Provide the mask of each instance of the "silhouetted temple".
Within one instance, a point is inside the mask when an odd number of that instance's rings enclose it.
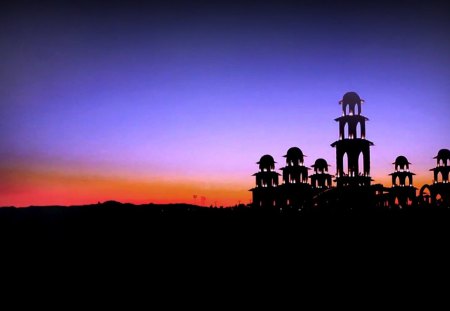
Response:
[[[339,102],[342,107],[342,116],[334,120],[339,122],[339,140],[330,145],[336,148],[336,159],[337,167],[336,180],[337,186],[369,186],[372,180],[370,177],[370,147],[373,143],[365,139],[366,134],[365,123],[369,119],[361,115],[361,105],[364,101],[354,92],[349,92],[344,95],[343,99]],[[363,167],[359,167],[359,158],[363,157]],[[355,108],[358,108],[357,114]]]
[[[446,206],[450,206],[450,186],[449,182],[450,166],[450,150],[446,149],[441,149],[435,158],[437,162],[435,168],[430,169],[433,173],[434,179],[431,185],[425,184],[420,190],[419,198],[419,202],[424,205],[435,205],[439,206],[442,205]]]
[[[400,207],[413,205],[412,204],[415,199],[416,195],[416,189],[413,185],[413,177],[414,173],[410,172],[409,167],[410,163],[405,156],[398,156],[393,164],[395,171],[389,175],[393,176],[392,177],[392,188],[390,189],[389,202],[390,206],[398,206]]]
[[[256,187],[251,189],[253,196],[253,207],[264,208],[274,208],[298,210],[310,207],[329,207],[338,206],[347,208],[374,207],[404,208],[410,206],[450,206],[450,186],[449,182],[450,166],[450,151],[446,149],[441,149],[436,157],[437,161],[437,167],[430,170],[434,172],[434,184],[422,186],[419,197],[415,197],[417,188],[413,187],[413,178],[415,174],[410,171],[410,163],[406,157],[398,156],[394,163],[394,172],[390,174],[392,178],[392,187],[385,187],[380,184],[371,185],[373,180],[370,175],[370,148],[374,144],[366,138],[366,122],[368,118],[362,115],[362,106],[364,102],[356,92],[347,92],[339,102],[342,108],[342,115],[334,120],[339,123],[339,139],[330,145],[336,149],[336,176],[329,174],[327,161],[321,158],[317,159],[312,166],[313,174],[308,176],[309,168],[304,165],[304,155],[301,149],[294,147],[290,148],[284,156],[287,164],[281,168],[282,174],[282,185],[277,184],[280,174],[275,171],[275,162],[272,156],[264,155],[259,162],[259,172],[255,173],[256,179]]]

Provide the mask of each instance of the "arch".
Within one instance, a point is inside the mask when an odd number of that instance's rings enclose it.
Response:
[[[347,122],[345,122],[343,128],[342,137],[343,139],[348,138],[349,138],[349,134],[350,130],[349,127],[349,123]]]
[[[421,198],[421,202],[423,203],[430,204],[431,194],[431,190],[429,185],[427,184],[426,184],[422,186],[419,192],[419,197]]]
[[[358,155],[357,163],[358,163],[357,171],[358,175],[364,176],[364,155],[361,151]]]
[[[439,171],[438,171],[436,175],[436,182],[443,182],[443,173]],[[440,174],[440,178],[439,176]]]
[[[409,175],[408,178],[408,186],[412,186],[413,184],[413,179],[412,175]]]
[[[393,179],[393,185],[399,185],[399,176],[395,175]]]
[[[429,185],[427,184],[426,184],[422,186],[419,192],[420,196],[425,196],[425,195],[429,196],[431,194],[431,190]]]
[[[342,157],[343,161],[342,170],[342,172],[341,172],[343,176],[348,175],[349,173],[348,161],[348,157],[347,152],[345,152]]]
[[[356,128],[355,133],[356,137],[354,138],[362,138],[362,125],[360,121],[359,120],[356,124]]]

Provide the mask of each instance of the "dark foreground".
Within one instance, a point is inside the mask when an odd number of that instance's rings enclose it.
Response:
[[[355,239],[369,236],[382,238],[400,234],[406,239],[415,237],[419,238],[445,236],[450,232],[450,208],[415,208],[398,210],[384,209],[369,209],[362,207],[346,208],[312,209],[299,211],[255,210],[242,205],[234,208],[208,208],[184,204],[160,205],[133,205],[110,201],[101,204],[65,207],[59,206],[19,208],[8,207],[0,208],[0,228],[3,239],[12,240],[65,242],[70,241],[91,241],[118,242],[127,240],[151,242],[157,243],[164,240],[179,241],[207,241],[230,240],[241,241],[247,238],[272,238],[284,241],[293,238],[332,238]]]
[[[207,287],[213,279],[216,284],[230,277],[236,286],[237,276],[255,275],[268,283],[268,275],[291,276],[294,271],[300,271],[300,276],[293,278],[295,282],[304,282],[306,274],[312,275],[312,280],[319,281],[318,274],[329,275],[341,274],[338,280],[347,278],[349,273],[359,275],[367,281],[381,273],[403,269],[408,276],[416,277],[420,271],[436,270],[440,274],[449,261],[448,249],[450,238],[450,210],[438,208],[400,210],[381,210],[361,208],[321,210],[317,209],[289,212],[255,210],[244,207],[225,209],[211,209],[188,205],[136,205],[108,202],[89,206],[10,208],[0,208],[0,244],[2,259],[8,259],[20,269],[9,269],[14,273],[21,271],[40,271],[47,277],[48,271],[59,271],[63,277],[80,274],[88,280],[102,270],[102,280],[116,280],[119,271],[127,275],[140,276],[146,271],[145,282],[157,280],[166,282],[183,279],[191,286],[200,276],[210,281],[201,284]]]

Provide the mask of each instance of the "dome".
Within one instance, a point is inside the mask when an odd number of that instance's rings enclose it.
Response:
[[[362,101],[358,94],[355,92],[348,92],[346,93],[345,93],[341,102],[347,104],[352,104],[359,103]]]
[[[326,160],[321,158],[317,159],[312,167],[316,169],[317,170],[327,171],[328,169],[328,165]]]
[[[399,167],[401,170],[405,169],[409,169],[409,164],[411,164],[407,159],[405,156],[398,156],[393,164],[395,165],[395,169],[396,171]]]
[[[274,168],[275,161],[271,155],[265,155],[261,157],[260,161],[257,162],[258,165],[259,163],[259,168],[262,169],[267,169]]]
[[[393,164],[395,164],[397,166],[402,166],[400,167],[407,166],[410,164],[405,156],[398,156]]]
[[[287,161],[296,161],[301,160],[299,161],[303,162],[304,158],[303,152],[297,147],[293,147],[288,150],[286,155],[285,156]]]
[[[450,159],[450,150],[446,149],[442,149],[440,150],[439,150],[438,154],[435,158],[439,160],[445,160]]]

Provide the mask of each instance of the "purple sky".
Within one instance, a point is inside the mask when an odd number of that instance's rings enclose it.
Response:
[[[218,185],[229,184],[236,189],[242,189],[242,200],[248,200],[257,161],[265,153],[273,155],[280,169],[287,148],[298,145],[308,157],[305,164],[312,165],[317,157],[325,157],[335,172],[335,150],[329,146],[338,136],[338,124],[333,120],[341,114],[338,102],[346,91],[355,91],[364,99],[363,112],[370,120],[367,124],[367,138],[375,143],[371,153],[373,175],[377,182],[386,182],[396,156],[404,154],[421,181],[432,181],[431,168],[439,148],[450,148],[450,10],[444,1],[398,1],[372,4],[345,1],[335,5],[334,1],[246,2],[213,1],[157,2],[113,2],[106,6],[85,1],[55,5],[47,2],[10,4],[0,9],[0,116],[0,167],[59,172],[79,172],[90,175],[167,182],[175,180],[182,183],[199,180],[198,193]],[[11,178],[0,181],[7,190],[16,181]],[[16,203],[12,198],[0,205]]]

